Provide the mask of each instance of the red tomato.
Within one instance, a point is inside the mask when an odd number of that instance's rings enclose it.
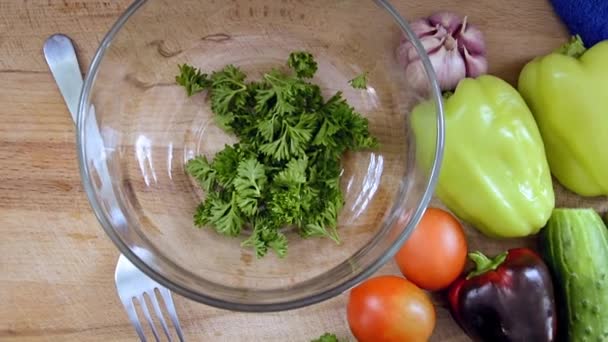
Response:
[[[465,265],[467,256],[467,243],[462,226],[456,218],[450,213],[438,208],[428,208],[419,224],[404,245],[396,255],[395,260],[404,276],[419,287],[429,290],[434,291],[446,288],[461,274]]]
[[[418,342],[427,341],[431,335],[434,328],[436,320],[434,307],[426,293],[407,280],[396,276],[379,276],[366,281],[351,290],[347,306],[347,316],[350,329],[359,342]]]

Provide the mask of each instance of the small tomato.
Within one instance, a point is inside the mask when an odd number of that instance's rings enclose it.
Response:
[[[464,232],[461,224],[453,215],[446,211],[436,208],[428,208],[420,222],[407,241],[395,256],[395,260],[403,275],[412,282],[423,289],[434,291],[446,288],[461,274],[466,263],[467,255],[467,244]]]
[[[396,276],[379,276],[366,281],[351,290],[347,306],[347,319],[352,332],[359,342],[423,342],[429,339],[435,326],[436,320],[434,307],[426,293],[407,280]]]

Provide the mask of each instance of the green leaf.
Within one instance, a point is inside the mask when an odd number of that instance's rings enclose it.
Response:
[[[304,124],[300,123],[294,126],[284,120],[280,137],[275,141],[261,145],[259,150],[264,154],[270,156],[278,161],[284,160],[288,160],[291,158],[303,156],[307,147],[308,143],[311,139],[312,134],[311,129],[306,128]]]
[[[209,195],[204,202],[200,203],[195,212],[194,217],[194,224],[198,227],[202,227],[210,223],[210,219],[211,215],[210,210],[211,209],[213,200],[209,199],[213,196],[212,194],[210,198]]]
[[[349,149],[357,150],[365,148],[372,148],[377,147],[378,143],[375,137],[370,135],[368,125],[368,120],[355,111],[343,98],[341,92],[337,92],[323,107],[321,111],[325,119],[332,123],[338,129],[330,136],[324,135],[325,146],[334,146],[340,155],[344,150]]]
[[[280,124],[275,115],[270,118],[265,120],[259,121],[257,125],[258,132],[263,139],[263,141],[270,142],[275,139],[275,134],[280,130]]]
[[[329,237],[337,243],[341,243],[336,229],[337,225],[337,216],[343,204],[343,200],[342,193],[338,187],[328,187],[326,181],[317,185],[319,188],[316,194],[316,200],[312,202],[311,206],[307,211],[304,216],[306,218],[303,225],[300,229],[300,235],[305,238],[312,237]]]
[[[356,89],[366,89],[367,87],[367,73],[363,73],[350,80],[349,82],[352,87]]]
[[[289,159],[289,146],[287,142],[283,136],[282,138],[270,143],[266,143],[260,146],[260,151],[264,154],[273,158],[278,161],[285,160]]]
[[[236,118],[234,114],[231,112],[227,112],[221,115],[215,115],[214,117],[215,121],[218,126],[219,127],[225,131],[230,132],[234,131],[233,130],[232,126]]]
[[[211,109],[217,115],[216,122],[223,128],[231,127],[237,117],[237,113],[241,113],[245,110],[245,106],[249,95],[245,82],[246,76],[240,69],[232,65],[228,65],[221,70],[216,72],[211,75],[211,89],[210,93],[211,101]]]
[[[255,159],[247,159],[240,162],[237,171],[237,176],[234,181],[234,185],[237,195],[237,202],[240,209],[243,213],[249,216],[253,216],[257,213],[259,200],[262,196],[262,192],[267,182],[264,166]]]
[[[264,79],[268,85],[268,89],[260,89],[256,97],[256,109],[267,108],[273,113],[277,115],[283,115],[292,113],[297,109],[292,103],[295,99],[297,90],[305,86],[305,84],[299,80],[291,77],[277,70],[274,70],[264,75]]]
[[[322,335],[317,339],[311,340],[311,342],[340,342],[335,334],[327,333],[326,333]]]
[[[244,221],[238,208],[236,201],[236,193],[233,191],[230,201],[224,201],[218,198],[213,199],[209,211],[210,215],[209,222],[214,225],[216,231],[224,235],[231,236],[237,236],[240,234]]]
[[[266,241],[267,245],[281,258],[285,257],[287,253],[287,250],[288,242],[287,238],[283,233],[277,232],[273,239]]]
[[[322,106],[324,102],[320,87],[316,85],[308,83],[305,83],[305,86],[301,87],[298,91],[296,96],[299,101],[299,105],[303,108],[302,112],[309,113],[313,113],[319,110]]]
[[[220,115],[221,116],[236,110],[243,107],[246,101],[245,85],[241,87],[236,89],[232,89],[231,87],[220,87],[212,89],[212,109],[216,115]]]
[[[340,129],[328,119],[324,119],[322,124],[312,142],[313,145],[321,146],[325,146],[331,148],[337,148],[336,143],[333,137]]]
[[[315,157],[314,166],[310,168],[310,181],[318,186],[330,189],[332,190],[339,189],[339,178],[342,171],[342,168],[338,159],[326,154],[322,154],[316,158]]]
[[[195,178],[204,190],[208,192],[215,186],[216,182],[216,171],[212,167],[205,156],[199,156],[195,158],[188,161],[186,165],[186,170],[188,174]]]
[[[311,136],[312,138],[312,133],[318,128],[320,121],[322,118],[316,113],[304,113],[302,114],[301,114],[298,120],[297,126],[310,132],[311,132]]]
[[[266,113],[270,111],[275,106],[277,97],[277,90],[266,83],[264,83],[265,87],[258,89],[255,95],[255,105],[254,110],[258,113]]]
[[[277,174],[273,180],[274,184],[281,186],[288,187],[293,187],[302,184],[306,183],[306,170],[308,165],[308,161],[307,157],[299,159],[291,159],[287,164],[285,169]]]
[[[300,234],[303,238],[320,237],[327,237],[334,241],[336,244],[340,244],[340,239],[335,226],[328,226],[326,227],[322,221],[313,221],[307,224],[300,228]]]
[[[303,155],[308,143],[311,139],[312,134],[311,129],[306,128],[303,124],[299,123],[295,126],[288,125],[290,124],[285,124],[285,129],[286,139],[288,139],[290,148],[289,149],[291,156],[298,157]]]
[[[219,71],[213,72],[211,76],[211,80],[214,88],[226,84],[235,84],[239,87],[243,85],[246,78],[246,74],[245,74],[237,67],[233,65],[228,65]]]
[[[240,244],[244,247],[249,247],[254,249],[257,258],[260,258],[266,255],[269,249],[274,251],[281,259],[286,255],[288,243],[286,236],[278,230],[278,226],[268,217],[257,217],[254,222],[254,227],[251,236]]]
[[[298,224],[303,220],[303,214],[301,206],[302,202],[301,202],[299,189],[277,188],[272,190],[271,200],[269,203],[269,208],[274,221],[279,222],[283,225]]]
[[[216,178],[220,185],[225,188],[231,187],[235,177],[236,177],[236,170],[242,158],[242,153],[238,149],[233,146],[226,145],[224,149],[216,154],[212,164],[212,166],[215,171]]]
[[[177,83],[185,88],[188,96],[191,96],[197,93],[209,88],[211,84],[207,74],[203,74],[200,70],[187,64],[178,65],[180,72],[180,74],[175,77]]]
[[[312,78],[316,72],[318,67],[316,62],[313,57],[311,53],[303,51],[298,51],[290,53],[288,60],[288,65],[291,69],[295,71],[297,76],[301,78]]]

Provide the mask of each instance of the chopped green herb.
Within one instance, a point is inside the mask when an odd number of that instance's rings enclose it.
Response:
[[[296,52],[292,52],[288,59],[288,66],[294,70],[298,78],[312,78],[316,72],[318,67],[316,62],[311,54],[307,52],[301,51]]]
[[[317,339],[310,341],[312,342],[340,342],[335,334],[327,333],[326,333],[322,335]]]
[[[184,65],[179,65],[180,75],[176,76],[176,82],[186,88],[187,95],[191,96],[209,87],[210,82],[207,74],[203,74],[200,70],[189,65],[183,64]]]
[[[345,151],[373,148],[378,145],[376,138],[370,134],[367,121],[347,103],[339,92],[325,102],[318,86],[303,79],[313,77],[318,65],[308,52],[295,52],[290,55],[288,63],[296,76],[277,70],[266,72],[260,81],[250,82],[238,67],[229,65],[209,76],[198,69],[185,64],[179,66],[180,74],[176,78],[177,83],[183,86],[189,96],[204,90],[208,91],[212,110],[219,126],[234,133],[241,141],[218,152],[211,161],[204,156],[197,156],[186,164],[186,172],[196,179],[206,194],[206,198],[198,207],[194,215],[194,224],[199,227],[210,226],[219,233],[228,236],[239,236],[244,228],[250,230],[250,235],[241,245],[253,249],[258,257],[262,257],[271,250],[281,257],[287,254],[287,238],[280,229],[289,225],[295,226],[302,237],[328,237],[339,243],[337,229],[337,217],[344,201],[339,185],[341,169],[340,158]]]
[[[358,89],[366,89],[367,87],[367,73],[363,73],[350,80],[349,82],[353,88]]]

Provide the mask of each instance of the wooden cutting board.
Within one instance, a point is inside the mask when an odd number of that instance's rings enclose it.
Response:
[[[113,278],[118,252],[99,226],[83,193],[76,161],[73,124],[63,101],[49,73],[41,52],[43,41],[51,34],[61,32],[70,35],[76,43],[81,61],[88,63],[104,33],[130,2],[125,0],[29,0],[0,0],[0,341],[136,341],[136,336],[116,295]],[[502,1],[498,0],[395,0],[396,6],[409,20],[443,9],[465,14],[484,31],[488,46],[491,72],[514,84],[522,65],[534,56],[546,53],[566,40],[567,34],[545,0]],[[345,318],[345,294],[336,298],[314,306],[289,312],[265,314],[234,313],[211,308],[175,295],[175,300],[188,341],[307,341],[327,331],[352,339]],[[438,322],[433,341],[468,341],[438,299]],[[470,247],[492,254],[513,246],[534,244],[533,240],[490,241],[468,228]],[[556,186],[559,206],[590,206],[602,211],[608,210],[607,198],[581,199]],[[396,267],[389,263],[381,273],[396,273]]]

